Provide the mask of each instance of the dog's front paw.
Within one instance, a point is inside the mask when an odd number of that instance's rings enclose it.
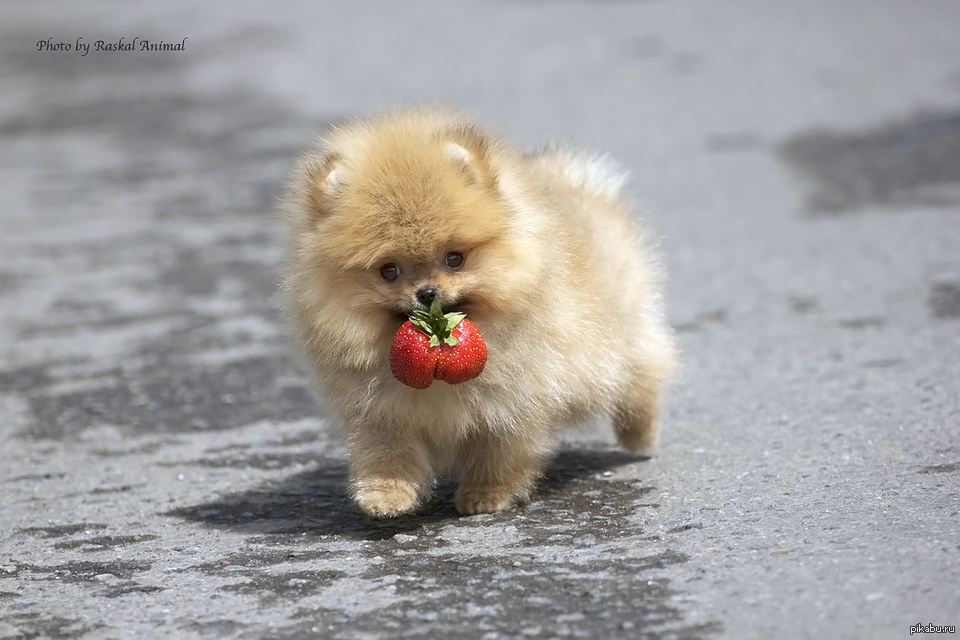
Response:
[[[378,478],[358,481],[354,485],[354,497],[359,507],[370,516],[379,517],[392,517],[411,512],[417,506],[419,495],[417,485],[403,480]]]
[[[455,499],[455,506],[459,513],[466,515],[485,513],[492,513],[504,510],[525,499],[525,493],[518,494],[515,488],[506,486],[488,486],[481,487],[462,488],[458,490]]]

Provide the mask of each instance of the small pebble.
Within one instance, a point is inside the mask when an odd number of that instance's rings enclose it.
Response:
[[[393,540],[399,543],[405,543],[414,541],[418,539],[419,536],[399,533],[393,536]]]

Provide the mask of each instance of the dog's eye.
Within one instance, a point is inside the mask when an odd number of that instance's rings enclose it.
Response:
[[[451,268],[456,269],[462,266],[464,259],[463,253],[457,252],[451,252],[445,255],[444,261],[445,265]]]
[[[380,269],[380,274],[383,279],[389,282],[395,281],[400,276],[400,270],[399,266],[393,263],[384,264]]]

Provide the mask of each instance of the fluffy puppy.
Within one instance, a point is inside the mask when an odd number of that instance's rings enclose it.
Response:
[[[301,159],[288,185],[282,205],[292,240],[283,286],[287,310],[322,391],[343,422],[349,442],[351,491],[361,509],[372,516],[394,516],[412,511],[430,492],[437,474],[452,470],[460,479],[454,502],[461,513],[495,512],[527,499],[552,449],[557,425],[596,416],[610,415],[618,441],[631,452],[654,445],[662,384],[674,364],[674,340],[663,318],[654,267],[620,193],[623,176],[609,160],[562,149],[522,153],[455,114],[421,107],[334,127]],[[423,290],[433,290],[445,311],[463,311],[481,332],[490,354],[481,376],[455,386],[438,381],[422,391],[405,386],[393,377],[388,360],[392,338],[409,313],[423,304]]]

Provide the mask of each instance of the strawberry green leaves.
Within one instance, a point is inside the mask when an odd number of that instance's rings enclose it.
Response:
[[[409,321],[429,338],[429,343],[432,348],[444,343],[452,347],[457,345],[457,339],[452,335],[452,331],[465,317],[464,313],[452,313],[444,314],[438,300],[434,298],[428,311],[420,309],[415,310],[411,316]]]

